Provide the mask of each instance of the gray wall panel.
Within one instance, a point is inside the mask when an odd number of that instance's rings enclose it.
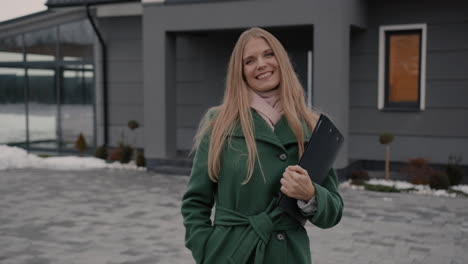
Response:
[[[429,82],[426,86],[427,92],[426,99],[427,107],[430,108],[434,107],[447,108],[465,108],[466,111],[468,111],[468,80],[442,80],[438,81],[434,80]]]
[[[109,61],[137,61],[141,62],[142,58],[141,59],[142,53],[141,54],[142,49],[141,45],[142,45],[141,39],[130,39],[126,40],[118,40],[110,41],[107,45],[108,49],[108,53],[113,55],[109,59]]]
[[[350,108],[359,107],[372,107],[377,108],[377,81],[350,81]]]
[[[143,125],[143,109],[140,104],[118,103],[112,103],[109,107],[109,120],[110,124],[115,125],[121,125],[126,126],[129,120],[135,120],[141,125]]]
[[[378,58],[377,53],[353,55],[352,55],[350,59],[350,81],[359,80],[377,80],[378,76]]]
[[[427,83],[426,88],[427,89],[426,96],[426,106],[428,109],[435,108],[468,108],[468,81],[460,80],[442,80],[438,81],[434,80]],[[377,88],[378,86],[377,81],[371,80],[373,81],[351,81],[350,89],[350,107],[373,107],[377,110]]]
[[[141,81],[142,75],[142,66],[141,61],[112,61],[108,63],[108,82],[113,83],[124,82],[122,83],[129,82],[135,83]]]
[[[353,56],[357,55],[361,55],[370,53],[374,55],[378,53],[378,35],[379,33],[377,28],[371,28],[365,31],[360,31],[356,30],[352,32],[351,39],[351,55]]]
[[[230,53],[230,45],[219,45],[219,43],[234,43],[236,35],[223,33],[210,33],[212,34],[195,35],[180,34],[177,38],[177,73],[176,71],[177,81],[176,85],[177,93],[177,149],[186,150],[192,147],[192,140],[203,114],[211,107],[220,104],[222,96],[224,92],[224,80],[226,73],[226,69]]]
[[[460,51],[440,52],[428,52],[427,57],[427,66],[426,75],[428,80],[441,79],[463,79],[468,80],[468,50],[458,50]],[[467,27],[467,35],[468,33],[468,25]]]
[[[169,33],[178,35],[182,32],[209,37],[213,34],[221,34],[253,26],[259,26],[269,28],[277,27],[278,31],[288,32],[292,28],[314,25],[315,30],[287,39],[300,42],[309,41],[318,49],[314,53],[314,102],[321,108],[333,114],[345,134],[348,132],[349,54],[349,40],[350,24],[364,27],[367,20],[363,17],[365,13],[364,2],[358,0],[328,1],[315,1],[303,0],[291,2],[286,0],[273,0],[271,1],[246,1],[192,5],[175,5],[145,4],[143,12],[144,30],[144,97],[145,102],[152,96],[161,95],[174,90],[168,78],[172,70],[167,67],[167,59],[173,55],[167,57],[168,42],[163,40]],[[227,60],[234,43],[226,41],[227,37],[215,37],[209,43],[203,41],[202,66],[203,86],[210,99],[205,109],[213,105],[219,104],[222,98]],[[172,136],[150,122],[146,125],[147,132],[157,138],[155,144],[149,144],[147,153],[149,158],[172,156],[173,152],[162,143],[172,140]],[[157,116],[148,117],[148,120],[166,122],[167,119],[175,119],[171,113],[163,110],[157,112]],[[340,167],[347,164],[347,147],[346,145],[340,159]],[[176,80],[184,80],[185,76],[177,76],[186,69],[179,65],[175,71]],[[176,58],[186,58],[184,54],[177,48]],[[145,103],[145,114],[154,110]],[[333,94],[340,94],[342,98],[331,100]],[[149,142],[153,142],[151,138],[145,135]],[[302,54],[300,50],[291,54]],[[179,149],[181,140],[177,140]],[[167,105],[168,101],[160,104]],[[242,13],[242,19],[238,18]],[[298,64],[304,64],[299,60]]]
[[[196,126],[204,111],[206,98],[210,98],[206,94],[206,85],[204,85],[203,70],[203,66],[205,62],[200,59],[203,55],[202,37],[194,35],[178,34],[176,38],[176,89],[177,104],[175,117],[176,119],[176,145],[177,149],[189,149],[191,145],[191,140],[195,134],[188,135],[192,130],[196,132]]]
[[[399,1],[369,2],[369,28],[365,31],[354,31],[351,38],[350,101],[350,130],[351,134],[350,151],[351,159],[384,160],[384,153],[379,157],[380,146],[375,144],[379,133],[387,131],[395,133],[397,138],[405,138],[397,143],[393,151],[392,160],[400,160],[407,156],[419,155],[433,158],[440,162],[445,162],[449,153],[454,149],[463,147],[467,150],[468,124],[468,86],[468,75],[466,70],[468,66],[468,25],[467,21],[468,3],[459,1],[438,2],[418,1]],[[378,78],[378,38],[379,26],[389,25],[412,24],[415,23],[427,23],[426,108],[423,112],[382,112],[377,110]],[[467,165],[468,161],[462,161]]]
[[[128,82],[122,83],[116,82],[118,83],[109,83],[109,87],[113,87],[109,92],[108,96],[108,100],[111,105],[115,103],[142,104],[142,82],[134,82],[136,83]]]
[[[103,37],[108,40],[124,40],[124,41],[132,39],[137,40],[142,40],[142,20],[140,16],[129,16],[127,17],[121,17],[103,18],[99,19],[99,27],[105,29],[111,29],[103,31]]]
[[[96,107],[95,111],[96,123],[96,133],[97,143],[100,147],[104,142],[104,129],[103,125],[104,121],[103,122],[104,117],[103,115],[104,111],[103,96],[103,82],[102,67],[102,63],[99,62],[98,58],[101,58],[102,52],[99,42],[95,40],[93,48],[95,56],[94,55],[95,73],[95,99],[94,99]]]
[[[468,137],[468,118],[466,109],[431,109],[421,112],[381,112],[374,108],[354,108],[350,114],[350,132],[358,134],[362,133],[367,134],[379,134],[383,132],[388,132],[406,135],[423,136],[458,137]]]
[[[312,102],[313,106],[328,114],[334,121],[336,125],[344,135],[348,135],[349,129],[349,105],[350,47],[350,41],[349,37],[351,32],[350,26],[342,21],[336,21],[333,17],[326,15],[322,24],[314,26],[314,49],[313,92]],[[336,159],[335,166],[341,169],[348,164],[348,143],[346,140],[341,148],[341,152]],[[323,10],[324,14],[330,10]]]
[[[424,22],[433,23],[455,23],[466,22],[468,11],[468,6],[466,1],[453,0],[439,1],[411,0],[413,1],[403,0],[388,0],[384,1],[368,1],[369,7],[369,19],[368,21],[370,25],[378,23],[383,24],[414,23],[420,23]]]
[[[432,24],[428,29],[428,35],[431,41],[429,42],[427,47],[429,51],[442,50],[459,50],[468,49],[468,33],[467,35],[468,22],[466,21],[463,23],[445,24]]]
[[[120,125],[113,125],[109,127],[109,142],[111,146],[118,146],[118,145],[122,139],[122,132],[124,136],[124,140],[127,144],[131,144],[133,146],[137,145],[136,146],[140,148],[145,146],[144,143],[144,139],[143,135],[144,131],[144,127],[141,127],[133,131],[132,131],[125,125],[126,126]]]
[[[193,129],[198,127],[198,124],[201,119],[203,115],[208,109],[205,105],[178,105],[177,118],[177,127],[180,128],[191,128]]]
[[[195,59],[186,59],[182,60],[178,60],[176,66],[176,73],[177,71],[176,80],[178,82],[188,82],[186,81],[194,82],[198,82],[203,80],[202,71],[202,64],[201,60]]]
[[[225,80],[228,62],[233,47],[241,31],[213,32],[198,34],[179,34],[176,41],[177,53],[177,93],[178,107],[177,111],[178,125],[178,130],[185,130],[185,136],[188,130],[193,132],[193,137],[203,114],[210,107],[221,104],[225,86]],[[297,66],[298,74],[306,75],[307,50],[312,45],[311,41],[305,45],[306,41],[298,40],[297,35],[304,35],[304,30],[309,30],[312,41],[311,27],[307,29],[299,28],[292,28],[289,30],[276,30],[275,35],[280,39],[288,40],[285,45],[286,48],[293,61],[293,65]],[[192,143],[188,144],[186,140],[180,137],[183,133],[178,133],[177,149],[189,149]],[[302,81],[305,83],[306,78],[304,76]],[[224,43],[224,45],[219,45],[219,43]]]
[[[161,28],[159,23],[147,23],[154,17],[149,15],[144,11],[143,20],[144,18],[143,67],[145,71],[143,75],[144,91],[143,101],[145,125],[145,154],[147,158],[156,158],[173,157],[176,153],[177,143],[176,132],[177,128],[176,121],[177,112],[176,83],[176,59],[175,34],[169,34]]]
[[[177,85],[177,101],[178,105],[188,104],[191,105],[195,104],[196,105],[204,104],[206,101],[207,96],[205,90],[207,89],[203,86],[203,82],[178,82]]]
[[[140,126],[138,130],[139,138],[143,138],[143,132],[144,120],[143,115],[142,50],[141,21],[141,17],[131,16],[133,17],[123,17],[101,18],[99,21],[99,28],[102,33],[107,46],[108,94],[108,104],[110,132],[110,142],[111,146],[115,146],[120,139],[120,128],[127,129],[127,124],[129,120],[135,120],[139,122]],[[142,139],[140,139],[139,146],[142,146]],[[102,63],[101,58],[99,58],[99,63]]]
[[[453,137],[449,138],[429,137],[423,137],[401,136],[397,135],[390,146],[390,159],[393,161],[400,161],[405,162],[412,158],[421,157],[429,159],[430,162],[444,164],[448,162],[448,155],[452,154],[461,154],[464,159],[461,163],[467,164],[466,158],[468,155],[468,138],[459,138]],[[385,160],[385,147],[378,142],[378,136],[374,135],[358,135],[352,134],[349,139],[350,143],[350,158],[357,160],[361,159],[368,160]]]
[[[182,147],[178,149],[187,150],[191,150],[192,147],[194,143],[194,137],[196,133],[197,129],[195,128],[180,128],[177,130],[178,146],[180,146]]]
[[[194,35],[183,34],[179,34],[177,37],[176,46],[177,52],[176,57],[178,60],[181,59],[199,59],[200,54],[199,53],[202,43],[202,37]]]

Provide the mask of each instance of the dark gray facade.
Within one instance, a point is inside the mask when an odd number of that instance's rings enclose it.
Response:
[[[107,47],[108,87],[109,127],[109,141],[111,146],[116,146],[122,139],[122,135],[130,143],[140,147],[144,147],[143,136],[144,127],[143,112],[142,67],[142,53],[141,16],[120,16],[118,17],[107,17],[99,19],[99,28],[103,33],[103,37]],[[141,128],[137,129],[131,133],[127,126],[128,120],[135,120],[140,124]],[[98,126],[102,131],[103,127],[103,122],[99,122]],[[97,84],[102,88],[102,81]],[[137,142],[132,142],[134,137]]]
[[[369,1],[368,10],[368,27],[363,31],[353,33],[351,37],[351,49],[349,130],[350,158],[354,160],[385,160],[385,151],[383,146],[377,143],[379,134],[383,132],[392,132],[396,137],[391,146],[391,160],[404,162],[413,157],[424,157],[435,163],[446,163],[450,154],[462,154],[464,164],[468,164],[468,99],[468,75],[466,70],[468,66],[468,4],[460,1],[439,2],[429,1]],[[379,26],[386,25],[427,24],[426,95],[425,100],[426,110],[413,112],[381,111],[377,109],[377,101]]]
[[[177,131],[176,138],[177,150],[189,150],[193,144],[193,137],[197,129],[200,118],[208,108],[221,103],[224,91],[225,80],[228,62],[233,46],[241,32],[240,30],[226,30],[224,31],[206,31],[194,33],[180,33],[175,36],[176,56],[176,63],[175,67],[176,75],[176,118],[177,122],[176,127]],[[269,29],[285,46],[297,71],[298,75],[305,88],[307,84],[307,51],[312,50],[313,38],[307,40],[302,37],[313,35],[313,27],[288,27],[286,28],[273,28]],[[224,42],[228,45],[218,45]]]
[[[311,86],[311,100],[314,107],[330,115],[345,136],[345,142],[335,166],[341,169],[358,160],[381,161],[385,159],[385,149],[378,141],[379,133],[390,132],[396,136],[391,146],[391,161],[404,162],[413,157],[427,157],[432,163],[445,164],[450,154],[462,154],[462,164],[468,165],[468,74],[468,4],[461,1],[430,2],[418,0],[410,1],[364,1],[356,0],[318,1],[302,0],[293,2],[285,0],[255,1],[145,1],[134,3],[109,4],[92,8],[107,46],[108,79],[109,141],[113,147],[120,141],[122,132],[128,133],[126,127],[128,120],[137,120],[142,127],[136,131],[136,146],[144,148],[150,167],[162,159],[177,157],[179,151],[189,151],[199,120],[208,108],[221,103],[228,60],[232,49],[240,33],[246,28],[260,26],[272,32],[285,45],[304,88]],[[427,28],[424,108],[416,111],[394,111],[379,108],[379,31],[381,26],[410,25],[423,25]],[[102,143],[103,119],[101,57],[96,55],[96,88],[98,143]],[[50,14],[50,21],[62,20],[60,13],[67,12],[75,16],[85,16],[83,9],[76,11],[58,11]],[[6,30],[32,26],[20,21]],[[101,51],[96,44],[96,54]]]
[[[172,113],[177,113],[176,92],[173,88],[177,85],[176,41],[179,34],[203,32],[208,35],[217,31],[243,29],[254,26],[259,26],[267,28],[308,26],[313,28],[313,34],[296,36],[313,42],[314,64],[313,93],[313,105],[333,116],[341,130],[346,134],[348,133],[348,100],[349,46],[351,26],[365,28],[365,6],[358,1],[341,1],[330,3],[310,1],[296,1],[293,5],[288,1],[248,1],[178,5],[144,4],[143,18],[144,90],[145,141],[153,144],[145,146],[146,156],[151,159],[175,156],[177,148],[177,120]],[[337,162],[337,167],[345,167],[348,162],[348,147],[346,143]],[[226,68],[226,64],[219,63],[218,67]],[[214,88],[204,87],[206,93]],[[242,19],[238,19],[241,13]]]

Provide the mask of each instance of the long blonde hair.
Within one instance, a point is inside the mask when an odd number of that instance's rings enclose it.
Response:
[[[197,133],[195,137],[195,142],[192,152],[197,149],[204,135],[211,130],[208,159],[208,174],[211,180],[215,182],[219,179],[220,163],[220,158],[225,141],[231,134],[237,122],[240,121],[248,152],[248,171],[246,179],[241,184],[246,184],[251,178],[253,174],[255,163],[255,159],[259,160],[256,144],[254,137],[252,115],[250,109],[250,103],[248,93],[249,88],[243,77],[243,65],[242,61],[244,48],[249,40],[253,38],[263,38],[271,47],[277,60],[280,74],[280,82],[279,87],[280,99],[282,103],[284,114],[290,126],[296,137],[299,150],[299,157],[304,153],[304,133],[301,121],[303,119],[312,131],[318,119],[318,114],[307,107],[305,103],[304,91],[294,71],[288,56],[282,44],[270,33],[260,28],[252,28],[243,32],[240,36],[233,50],[228,67],[224,97],[221,105],[212,108],[207,111],[215,109],[217,112],[216,116],[210,120],[205,117],[204,122],[201,122]],[[259,161],[260,169],[261,165]]]

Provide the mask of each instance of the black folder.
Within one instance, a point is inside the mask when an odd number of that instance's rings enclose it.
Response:
[[[300,160],[298,165],[305,169],[308,173],[312,181],[320,185],[322,185],[327,176],[329,171],[332,167],[344,139],[340,132],[328,117],[323,114],[321,114],[304,152]],[[304,225],[307,220],[302,214],[297,204],[297,200],[287,196],[281,192],[279,192],[278,201],[278,206],[284,211]]]

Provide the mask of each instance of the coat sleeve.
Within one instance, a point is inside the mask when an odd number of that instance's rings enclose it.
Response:
[[[311,223],[318,227],[323,229],[330,228],[334,226],[340,222],[342,216],[343,206],[343,200],[341,196],[338,191],[338,182],[335,170],[331,168],[326,179],[321,186],[313,182],[316,192],[316,199],[317,209],[314,213],[310,214],[304,214],[308,219]]]
[[[212,208],[214,204],[214,192],[217,185],[208,177],[207,162],[209,143],[208,136],[204,136],[195,153],[191,174],[187,186],[187,188],[182,200],[181,212],[183,217],[183,223],[185,227],[185,245],[191,252],[197,264],[203,263],[205,245],[214,230],[210,217]]]

